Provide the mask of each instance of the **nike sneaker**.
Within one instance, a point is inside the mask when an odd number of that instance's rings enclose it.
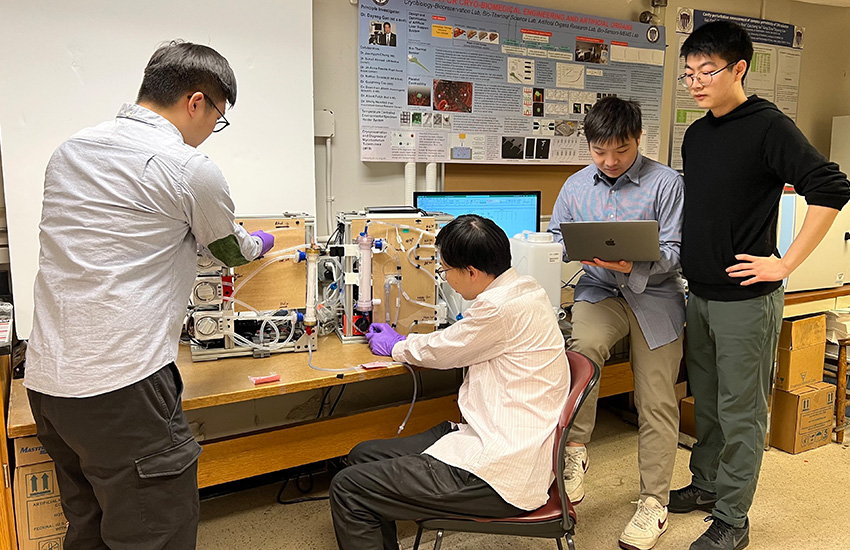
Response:
[[[572,504],[577,504],[581,502],[585,496],[585,492],[583,480],[588,467],[588,454],[585,446],[576,447],[570,446],[566,446],[565,451],[565,465],[563,474],[566,492]]]
[[[704,534],[691,544],[690,550],[740,550],[748,546],[749,540],[749,524],[747,519],[742,527],[735,527],[716,517],[710,516],[705,519],[706,522],[711,521],[711,524]]]
[[[663,506],[653,497],[649,497],[644,501],[640,499],[637,503],[637,510],[619,538],[619,547],[626,550],[649,550],[653,548],[661,535],[665,533],[668,527],[668,514],[667,507]]]
[[[691,484],[681,489],[671,491],[668,507],[669,512],[674,513],[686,513],[697,510],[712,511],[717,500],[717,494],[712,492],[706,491]]]

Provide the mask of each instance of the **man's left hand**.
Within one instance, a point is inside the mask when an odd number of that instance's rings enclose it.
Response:
[[[633,265],[633,261],[620,261],[614,262],[599,260],[601,259],[595,257],[593,261],[582,261],[581,264],[603,268],[623,273],[628,274],[632,271]]]
[[[745,277],[750,277],[739,284],[746,286],[759,282],[779,281],[784,279],[790,274],[790,270],[783,264],[781,259],[775,256],[764,257],[754,256],[746,254],[738,254],[734,257],[742,262],[731,266],[726,269],[729,276],[738,278]]]

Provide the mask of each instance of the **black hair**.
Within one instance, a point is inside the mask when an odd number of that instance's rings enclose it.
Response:
[[[586,138],[589,144],[605,144],[618,142],[623,143],[632,138],[639,139],[642,131],[642,124],[641,109],[638,102],[631,100],[625,100],[612,95],[597,101],[586,116],[584,122],[584,130]]]
[[[460,215],[442,228],[436,238],[436,246],[444,263],[453,268],[464,268],[473,267],[483,272],[497,277],[509,268],[511,263],[510,241],[504,231],[491,220],[474,214]]]
[[[386,21],[383,24],[383,26],[390,26],[390,27],[392,26],[390,22]]]
[[[680,52],[680,56],[686,59],[692,55],[703,55],[707,56],[716,55],[728,64],[742,60],[746,61],[747,66],[744,75],[748,72],[753,56],[753,46],[751,38],[744,28],[733,22],[722,20],[717,20],[698,27],[683,43]]]
[[[174,40],[159,47],[152,55],[145,69],[142,83],[138,93],[137,102],[147,101],[161,107],[170,107],[184,95],[200,91],[206,95],[210,95],[213,102],[225,101],[232,107],[236,103],[237,88],[235,76],[227,60],[216,51],[207,46]]]

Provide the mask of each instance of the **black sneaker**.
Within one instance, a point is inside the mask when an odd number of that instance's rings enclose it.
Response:
[[[668,509],[669,513],[687,513],[697,510],[712,511],[717,499],[717,494],[699,488],[691,484],[681,489],[670,491]]]
[[[690,545],[690,550],[740,550],[748,546],[749,540],[749,529],[748,518],[742,527],[734,527],[720,519],[709,515],[705,520],[706,522],[711,521],[712,523],[705,533]]]

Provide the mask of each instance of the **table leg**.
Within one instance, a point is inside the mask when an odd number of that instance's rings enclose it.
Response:
[[[844,442],[846,402],[847,376],[847,346],[850,345],[850,341],[842,341],[839,350],[839,355],[837,369],[836,392],[836,397],[835,401],[836,407],[836,442],[840,444]]]

